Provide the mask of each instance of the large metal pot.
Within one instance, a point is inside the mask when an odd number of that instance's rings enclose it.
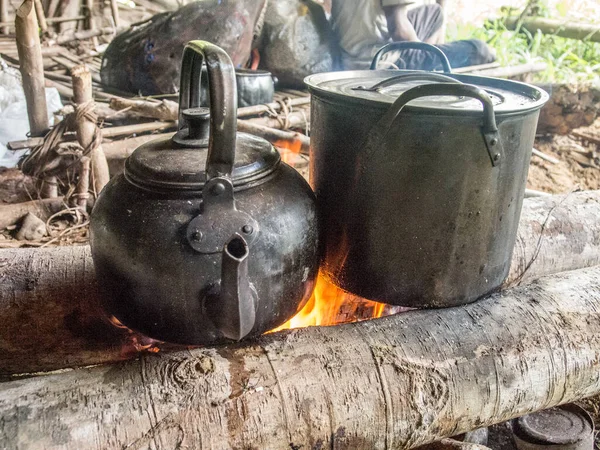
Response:
[[[232,62],[223,50],[207,42],[193,41],[186,46],[183,57],[180,97],[180,131],[171,138],[154,141],[139,147],[127,161],[124,174],[111,180],[99,197],[92,214],[91,231],[92,253],[99,283],[104,292],[105,308],[127,326],[156,339],[187,344],[206,344],[260,334],[281,324],[294,315],[310,297],[318,268],[316,207],[314,195],[306,182],[295,170],[281,162],[278,152],[265,140],[236,132],[237,114],[235,75]],[[200,73],[203,60],[207,62],[211,104],[210,110],[197,107],[200,100]]]
[[[311,128],[311,183],[316,193],[323,248],[322,273],[333,283],[345,290],[368,299],[412,307],[442,307],[470,302],[498,288],[508,274],[521,208],[539,110],[549,97],[542,90],[522,83],[474,76],[408,71],[373,70],[316,74],[305,79],[312,95]]]

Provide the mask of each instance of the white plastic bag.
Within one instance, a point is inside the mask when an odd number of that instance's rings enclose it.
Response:
[[[8,67],[4,62],[0,60],[0,166],[9,167],[15,167],[20,157],[29,150],[13,151],[7,149],[6,144],[11,141],[27,139],[27,135],[29,131],[29,125],[25,97],[21,81],[20,73],[15,69]],[[63,107],[58,91],[54,88],[46,88],[46,98],[48,113],[49,124],[54,125],[54,112],[59,110]]]

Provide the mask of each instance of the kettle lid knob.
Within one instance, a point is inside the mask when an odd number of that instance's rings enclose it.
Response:
[[[177,144],[187,147],[207,147],[208,145],[210,125],[210,112],[209,108],[201,107],[186,108],[181,112],[182,117],[186,124],[186,126],[182,129],[173,137],[173,141]]]

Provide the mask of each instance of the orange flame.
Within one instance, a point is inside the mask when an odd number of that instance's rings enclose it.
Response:
[[[335,286],[319,273],[313,295],[302,309],[292,319],[272,331],[313,326],[326,326],[372,319],[394,314],[407,310],[407,308],[393,306],[364,299],[348,293]]]
[[[274,144],[279,152],[283,162],[299,170],[302,165],[307,165],[307,160],[306,156],[300,153],[301,149],[301,142],[298,140],[293,142],[283,141],[278,141]]]

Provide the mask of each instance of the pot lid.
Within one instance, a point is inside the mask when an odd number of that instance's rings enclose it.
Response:
[[[202,190],[207,178],[205,167],[207,162],[209,141],[208,137],[210,116],[208,108],[189,108],[182,113],[188,125],[170,138],[159,139],[145,144],[136,149],[125,163],[125,175],[129,181],[137,185],[149,188],[191,190],[195,191]],[[231,178],[235,188],[263,178],[273,172],[280,164],[280,156],[277,150],[266,140],[244,133],[237,133],[235,143],[235,156]]]
[[[539,108],[548,100],[548,94],[541,89],[524,83],[487,77],[447,73],[443,74],[431,72],[399,70],[363,70],[325,73],[309,76],[304,80],[311,92],[340,100],[360,103],[378,107],[387,108],[403,93],[412,88],[422,85],[436,83],[461,83],[474,85],[482,89],[489,95],[496,113],[512,113]],[[436,95],[420,97],[411,101],[408,108],[433,109],[437,112],[458,113],[478,112],[482,110],[481,102],[472,98],[454,95]]]

